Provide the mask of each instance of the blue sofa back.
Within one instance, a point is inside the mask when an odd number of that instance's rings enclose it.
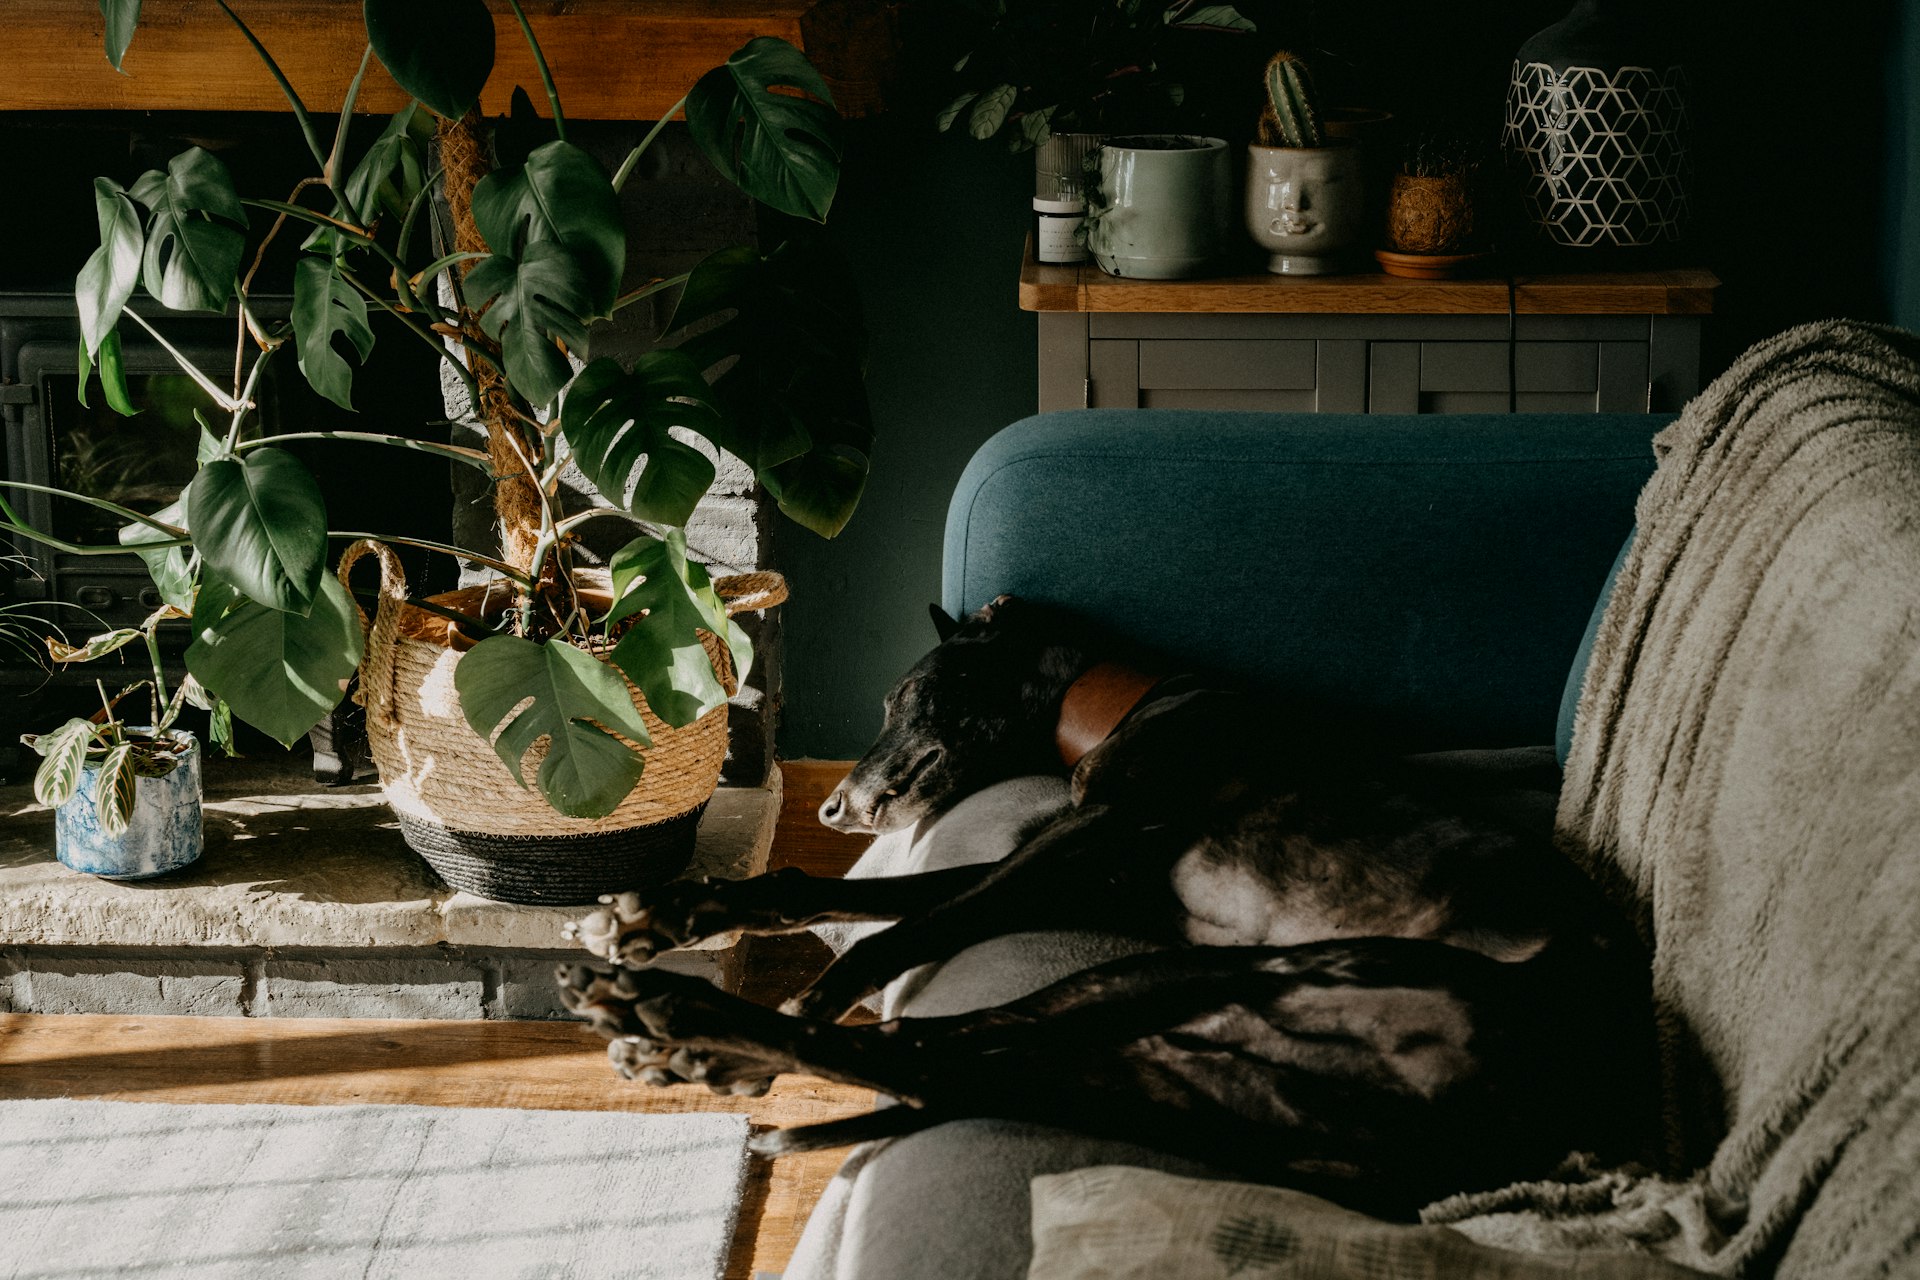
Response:
[[[1650,415],[1476,415],[1409,417],[1148,410],[1083,410],[1033,416],[1002,430],[979,450],[963,474],[947,517],[942,605],[958,615],[1005,591],[1074,608],[1186,666],[1353,711],[1377,722],[1406,750],[1550,743],[1567,673],[1607,572],[1633,522],[1633,500],[1655,464],[1649,439],[1670,418]]]

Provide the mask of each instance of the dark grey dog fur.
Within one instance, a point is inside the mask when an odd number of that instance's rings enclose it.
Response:
[[[1638,1155],[1649,1116],[1645,966],[1590,884],[1552,848],[1542,808],[1516,804],[1513,788],[1379,754],[1335,722],[1179,676],[1164,684],[1072,772],[1072,802],[999,863],[872,880],[816,879],[791,870],[737,882],[684,882],[618,899],[580,924],[583,942],[616,964],[611,974],[579,966],[562,972],[568,1004],[610,1038],[617,1067],[652,1084],[697,1079],[722,1092],[761,1092],[776,1073],[794,1070],[876,1088],[905,1104],[850,1121],[763,1135],[766,1154],[904,1132],[971,1115],[1029,1120],[1156,1145],[1246,1177],[1303,1187],[1376,1212],[1403,1215],[1436,1196],[1542,1174],[1572,1149]],[[889,693],[882,736],[821,810],[826,823],[847,830],[897,830],[1001,779],[1061,769],[1052,736],[1067,686],[1115,646],[1071,614],[1004,597],[958,625]],[[966,1015],[842,1027],[834,1021],[901,973],[1000,934],[1039,929],[1093,929],[1136,936],[1166,948],[1099,966],[1010,1004]],[[779,1013],[646,965],[654,954],[734,929],[771,934],[844,919],[899,922],[855,945]]]

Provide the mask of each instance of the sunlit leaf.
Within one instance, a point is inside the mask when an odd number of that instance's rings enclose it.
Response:
[[[50,734],[23,737],[22,741],[44,758],[33,780],[36,801],[50,808],[57,808],[73,797],[79,785],[87,753],[98,727],[84,719],[74,718]]]
[[[322,576],[309,613],[303,616],[235,597],[222,583],[204,591],[193,622],[196,638],[185,654],[186,667],[207,691],[231,707],[232,713],[285,745],[292,745],[337,705],[363,654],[359,615],[345,589],[330,575]]]
[[[727,631],[723,608],[717,615],[706,569],[687,559],[684,532],[675,528],[663,539],[640,537],[618,550],[610,562],[615,601],[608,620],[632,619],[610,657],[645,695],[652,713],[672,726],[683,727],[726,700],[727,694],[697,634],[703,627],[725,640]]]
[[[132,744],[123,742],[111,748],[100,766],[95,786],[95,806],[101,832],[111,837],[123,834],[129,828],[137,800],[137,778]]]
[[[208,565],[246,596],[276,610],[305,614],[325,579],[326,527],[325,502],[310,472],[296,457],[282,449],[261,448],[241,456],[217,459],[202,466],[188,494],[188,512],[195,545]]]
[[[460,657],[454,681],[464,715],[475,732],[490,742],[516,781],[525,788],[524,757],[542,737],[550,743],[537,775],[537,786],[555,810],[570,817],[599,818],[613,811],[641,778],[645,762],[629,743],[645,746],[652,742],[619,672],[585,652],[561,641],[539,644],[508,635],[494,635]],[[615,738],[608,728],[628,739]]]
[[[100,245],[89,258],[77,277],[75,293],[85,350],[90,354],[97,353],[119,320],[122,311],[140,277],[145,235],[137,208],[122,186],[106,178],[95,178],[93,184]]]
[[[699,368],[686,355],[666,348],[643,353],[627,372],[611,359],[595,360],[568,387],[559,422],[577,465],[603,496],[644,519],[672,525],[684,524],[715,478],[715,466],[701,450],[670,435],[670,428],[683,428],[711,439],[720,434],[718,406]]]
[[[145,524],[135,523],[121,527],[118,536],[119,542],[131,548],[146,566],[162,601],[182,611],[191,611],[195,601],[193,577],[189,569],[188,548],[176,546],[141,549],[141,544],[166,540],[166,534]],[[192,485],[180,499],[153,514],[154,519],[177,526],[186,525],[186,507]]]

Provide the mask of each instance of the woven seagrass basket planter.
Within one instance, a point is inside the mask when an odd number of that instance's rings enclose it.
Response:
[[[499,901],[534,905],[591,903],[602,894],[660,883],[681,874],[693,855],[699,820],[717,785],[727,746],[725,703],[684,727],[672,728],[654,715],[630,680],[627,687],[652,739],[640,783],[613,812],[599,819],[570,818],[554,811],[537,789],[521,787],[488,742],[470,728],[458,703],[453,674],[470,640],[445,618],[408,603],[403,569],[391,549],[363,541],[348,548],[338,567],[343,583],[356,561],[372,553],[381,565],[381,600],[368,631],[358,697],[366,708],[368,740],[386,798],[397,815],[404,839],[452,888]],[[777,573],[756,573],[715,580],[731,614],[770,607],[785,599],[785,582]],[[486,588],[471,588],[431,598],[452,610],[481,613]],[[736,689],[733,673],[720,641],[703,632],[702,640],[729,693]],[[547,747],[543,740],[523,762],[528,778],[536,772]]]

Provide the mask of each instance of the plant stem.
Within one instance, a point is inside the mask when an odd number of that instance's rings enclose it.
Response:
[[[508,0],[535,59],[551,109],[556,136],[562,141],[566,139],[565,121],[557,91],[547,61],[519,0]]]
[[[216,0],[217,4],[248,40],[273,76],[290,105],[316,163],[325,168],[327,157],[320,145],[318,136],[311,118],[298,94],[271,55],[250,29],[231,8],[225,0]]]
[[[130,316],[139,324],[173,357],[175,361],[215,402],[224,411],[232,412],[236,407],[234,400],[167,341],[164,336],[128,305],[123,308],[123,314]]]
[[[373,49],[370,42],[365,49],[358,69],[348,88],[340,113],[333,146],[324,163],[323,176],[330,186],[337,180],[340,163],[344,156],[348,131],[354,106],[373,54]],[[349,204],[342,203],[348,217],[357,223],[362,221],[360,213]]]
[[[491,475],[492,469],[486,454],[476,449],[380,433],[347,431],[309,431],[276,434],[237,443],[233,448],[236,453],[279,442],[298,439],[332,439],[381,444],[440,455],[476,468]]]
[[[611,184],[616,193],[620,192],[640,158],[673,116],[683,110],[690,95],[685,95],[667,110],[623,161],[613,177]]]
[[[362,532],[328,530],[328,537],[332,539],[381,541],[416,547],[437,552],[458,558],[469,559],[493,569],[525,588],[531,588],[535,583],[519,569],[501,560],[469,549],[422,539]]]
[[[657,279],[616,299],[611,310],[616,311],[661,291],[684,285],[690,278],[691,272],[675,276]]]
[[[151,723],[157,732],[163,728],[161,708],[168,702],[166,691],[160,651],[156,633],[157,621],[150,620],[143,633],[153,672],[153,679],[150,689]]]
[[[248,410],[253,408],[253,394],[256,389],[265,366],[278,347],[268,347],[259,354],[248,373],[247,380],[233,408],[225,444],[228,453],[234,451]]]

